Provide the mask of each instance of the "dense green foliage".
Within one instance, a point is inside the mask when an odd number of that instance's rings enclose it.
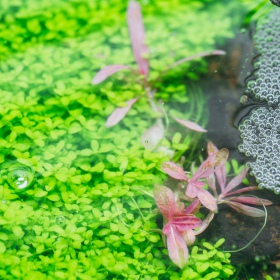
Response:
[[[106,65],[115,63],[130,64],[133,60],[124,14],[127,5],[123,0],[101,1],[48,0],[44,1],[20,0],[0,0],[0,7],[0,89],[0,161],[1,165],[0,190],[0,279],[7,279],[160,279],[180,279],[182,273],[194,273],[187,270],[181,272],[171,263],[158,233],[152,229],[157,228],[154,198],[149,196],[154,183],[161,182],[166,178],[159,170],[160,162],[169,159],[168,149],[175,150],[176,156],[195,147],[195,133],[185,132],[167,135],[163,143],[163,151],[152,152],[145,150],[140,143],[141,134],[153,123],[153,114],[145,99],[141,99],[137,110],[133,108],[125,119],[116,127],[109,129],[104,128],[106,117],[125,100],[143,94],[143,90],[135,81],[121,72],[98,86],[91,85],[91,80],[97,70]],[[152,78],[158,77],[161,70],[181,58],[203,51],[213,49],[215,43],[233,35],[231,29],[238,20],[227,17],[239,8],[239,3],[230,3],[225,10],[222,1],[154,1],[142,6],[151,58]],[[169,72],[155,85],[158,89],[157,96],[166,104],[165,109],[176,116],[206,124],[203,98],[197,91],[192,97],[190,89],[186,92],[184,84],[185,78],[197,79],[199,73],[206,70],[202,61],[200,64],[187,64]],[[20,190],[8,184],[9,168],[16,163],[29,167],[36,181],[27,188]],[[220,265],[207,268],[207,273],[219,271]],[[228,255],[223,259],[219,260],[228,263]]]

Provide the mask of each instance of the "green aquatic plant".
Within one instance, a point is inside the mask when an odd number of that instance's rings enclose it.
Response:
[[[188,130],[177,132],[177,126],[161,141],[166,150],[155,152],[143,149],[139,140],[143,132],[150,127],[157,117],[144,99],[138,100],[138,107],[134,105],[120,125],[108,129],[104,128],[104,123],[116,106],[121,107],[126,100],[145,94],[134,78],[129,82],[124,82],[122,72],[118,73],[98,86],[91,86],[92,74],[104,66],[119,63],[120,56],[125,64],[132,65],[133,59],[123,16],[127,5],[126,1],[59,0],[37,1],[35,5],[33,0],[2,0],[0,4],[0,59],[0,76],[1,80],[0,99],[0,227],[0,278],[9,280],[20,279],[31,280],[35,278],[44,280],[71,279],[162,279],[181,278],[182,271],[170,262],[167,251],[156,229],[158,215],[154,212],[155,200],[145,193],[151,193],[154,183],[162,184],[166,177],[160,170],[161,163],[173,157],[165,151],[169,149],[176,152],[174,158],[179,158],[187,150],[190,163],[198,141],[198,136]],[[151,78],[155,80],[162,70],[181,58],[215,48],[216,42],[221,43],[227,38],[233,37],[232,29],[238,22],[240,3],[231,2],[226,10],[220,2],[151,1],[142,5],[145,16],[147,44],[151,46],[149,58]],[[182,82],[186,79],[197,80],[200,74],[207,71],[205,61],[199,60],[170,70],[156,86],[156,98],[170,115],[206,125],[207,115],[205,96],[198,89],[194,92]],[[18,189],[20,178],[25,178],[28,182],[23,189]],[[234,13],[235,20],[227,15]]]

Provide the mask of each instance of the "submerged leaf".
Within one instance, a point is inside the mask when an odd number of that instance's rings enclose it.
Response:
[[[200,201],[197,199],[195,199],[191,204],[186,207],[188,208],[186,208],[184,213],[187,214],[196,214],[198,211],[201,205]]]
[[[160,185],[155,185],[154,188],[154,198],[156,202],[157,206],[164,217],[168,218],[166,219],[171,219],[175,213],[177,208],[174,194],[173,194],[172,190],[164,186]]]
[[[202,233],[208,226],[213,219],[214,217],[214,212],[210,211],[206,217],[202,222],[202,224],[198,230],[194,231],[194,234],[197,235]]]
[[[144,54],[148,53],[148,49],[146,45],[145,44],[145,31],[143,22],[142,17],[140,5],[138,2],[134,1],[130,1],[127,11],[127,20],[129,31],[132,47],[136,63],[138,64],[139,70],[140,72],[146,76],[148,75],[149,69],[149,64],[147,59],[143,58]]]
[[[222,197],[226,196],[228,192],[229,192],[240,184],[241,184],[245,177],[249,169],[247,166],[245,166],[240,173],[231,180],[227,185],[223,192],[222,191],[221,197]]]
[[[188,128],[189,129],[199,132],[207,132],[207,130],[206,130],[199,125],[194,122],[186,120],[183,120],[178,118],[174,118],[175,122],[176,121],[182,125]]]
[[[166,234],[167,238],[167,246],[170,259],[179,267],[182,268],[186,265],[188,258],[188,249],[186,244],[183,238],[176,228],[171,224],[168,224],[164,229],[164,234]]]
[[[105,124],[106,127],[110,127],[115,125],[122,120],[131,108],[134,103],[138,100],[138,98],[134,98],[134,99],[126,101],[126,102],[128,105],[128,106],[120,108],[115,109],[111,115],[108,118]]]
[[[161,119],[158,119],[155,124],[144,132],[141,138],[141,142],[144,147],[145,148],[151,151],[152,151],[158,146],[159,142],[163,139],[164,135],[164,127]]]
[[[198,191],[197,197],[204,206],[211,211],[217,211],[217,206],[216,199],[207,191],[201,188]]]
[[[226,201],[224,202],[238,212],[249,216],[256,217],[263,217],[265,216],[265,212],[264,211],[250,206],[244,205],[238,202],[228,201]]]
[[[95,76],[92,81],[92,84],[97,84],[103,81],[108,77],[119,71],[123,69],[125,69],[129,68],[129,66],[121,65],[108,65],[110,66],[106,66],[99,71]]]
[[[161,166],[162,170],[166,173],[173,178],[177,179],[178,180],[182,180],[186,181],[188,180],[187,176],[182,168],[178,165],[172,162],[163,162]]]
[[[250,204],[260,206],[264,205],[267,206],[274,204],[272,202],[268,200],[255,197],[241,196],[237,197],[231,197],[226,200],[228,200],[237,202],[242,203]]]

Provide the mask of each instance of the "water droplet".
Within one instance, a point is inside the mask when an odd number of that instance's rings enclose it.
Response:
[[[34,172],[32,168],[19,163],[14,163],[16,164],[11,165],[8,170],[7,179],[8,184],[16,190],[22,190],[27,188],[31,186],[34,182]]]

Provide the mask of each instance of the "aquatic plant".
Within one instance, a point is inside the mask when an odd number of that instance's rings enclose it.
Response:
[[[239,126],[243,143],[239,145],[239,150],[247,155],[252,157],[256,160],[247,164],[251,169],[251,173],[255,176],[260,187],[272,190],[276,193],[280,193],[279,159],[280,153],[279,145],[280,137],[279,131],[280,125],[279,121],[280,117],[280,112],[279,108],[280,100],[279,76],[280,66],[279,56],[280,52],[279,47],[279,39],[280,13],[279,9],[275,8],[270,14],[259,22],[255,36],[256,48],[259,53],[254,65],[256,68],[247,85],[246,94],[253,97],[254,99],[267,102],[270,107],[263,107],[263,104],[255,105],[248,118],[244,119]]]
[[[128,69],[135,75],[135,79],[144,89],[146,93],[146,97],[149,101],[153,110],[159,114],[154,125],[150,128],[146,130],[142,136],[142,143],[144,147],[153,150],[158,146],[158,144],[162,139],[164,135],[164,127],[162,119],[163,116],[167,117],[164,109],[154,97],[157,90],[153,87],[154,81],[149,78],[149,51],[145,43],[145,31],[140,8],[140,4],[135,1],[130,1],[127,10],[127,19],[130,38],[135,61],[138,67],[137,71],[127,65],[110,65],[103,68],[96,74],[92,82],[93,84],[97,84],[103,81],[113,74],[121,70]],[[127,105],[123,107],[115,109],[111,115],[108,118],[105,124],[106,127],[110,127],[119,123],[125,116],[128,113],[132,106],[141,97],[137,97],[130,100],[126,101]],[[191,60],[197,58],[210,55],[224,55],[225,51],[215,50],[216,51],[205,52],[185,58],[175,62],[162,71],[161,76],[171,69],[183,63]],[[200,132],[207,132],[201,126],[191,121],[181,119],[174,117],[175,121],[188,128]],[[159,83],[159,77],[155,80]],[[167,126],[169,122],[167,118]]]
[[[35,2],[31,0],[1,0],[0,5],[0,57],[1,98],[0,111],[0,226],[0,278],[9,280],[20,279],[30,280],[35,278],[45,280],[74,279],[179,279],[183,272],[170,262],[167,251],[155,228],[157,228],[154,199],[144,194],[151,192],[154,183],[162,184],[167,176],[159,171],[161,163],[172,158],[163,151],[153,152],[143,149],[139,140],[144,130],[151,126],[157,116],[150,117],[151,107],[142,100],[129,111],[130,118],[125,118],[120,125],[108,129],[104,128],[105,121],[116,106],[121,107],[124,101],[145,93],[134,79],[124,83],[122,73],[118,73],[98,86],[91,86],[91,75],[103,66],[119,63],[120,56],[125,64],[132,65],[133,59],[123,16],[127,3],[121,0],[108,1],[98,0],[44,0]],[[183,1],[151,1],[143,6],[148,45],[153,47],[150,51],[150,76],[155,79],[162,69],[183,57],[214,48],[216,43],[233,36],[232,28],[238,24],[240,4],[234,1],[228,4],[228,10],[219,2]],[[206,125],[205,96],[199,90],[194,93],[181,82],[187,79],[197,80],[201,73],[206,72],[206,61],[200,61],[193,64],[185,64],[168,72],[161,82],[155,85],[158,90],[155,96],[172,116],[188,119]],[[176,158],[187,150],[191,153],[197,145],[197,138],[188,130],[169,134],[163,141],[164,146],[176,152]],[[195,273],[204,275],[221,269],[212,262],[210,268],[201,273],[194,263],[191,268]],[[229,262],[229,257],[220,257],[217,251],[212,258],[223,264]]]
[[[261,217],[265,216],[265,211],[244,204],[249,204],[259,206],[265,206],[273,204],[269,200],[261,199],[249,196],[239,196],[239,194],[258,189],[258,187],[252,186],[233,191],[243,180],[247,174],[248,168],[244,167],[240,173],[238,174],[226,185],[226,161],[229,153],[227,149],[218,150],[213,143],[209,142],[207,147],[208,157],[199,167],[190,180],[182,168],[177,164],[170,162],[164,162],[161,169],[172,178],[180,181],[175,190],[175,196],[169,188],[162,186],[155,186],[154,197],[160,211],[169,222],[164,226],[163,231],[172,247],[168,244],[168,249],[169,255],[172,261],[181,268],[186,265],[188,260],[187,253],[187,244],[191,245],[195,240],[195,236],[204,231],[212,220],[217,209],[217,205],[225,203],[240,213],[254,217]],[[185,217],[186,214],[194,214],[200,209],[200,203],[209,210],[207,217],[200,223],[193,220],[193,216]],[[200,180],[206,177],[206,181],[213,194],[204,189],[205,182]],[[217,193],[214,174],[219,182],[221,193]],[[181,200],[191,201],[191,203],[184,211],[184,205]],[[165,227],[173,225],[174,228],[172,234]],[[179,227],[176,225],[179,221]],[[193,231],[189,229],[197,229]]]

